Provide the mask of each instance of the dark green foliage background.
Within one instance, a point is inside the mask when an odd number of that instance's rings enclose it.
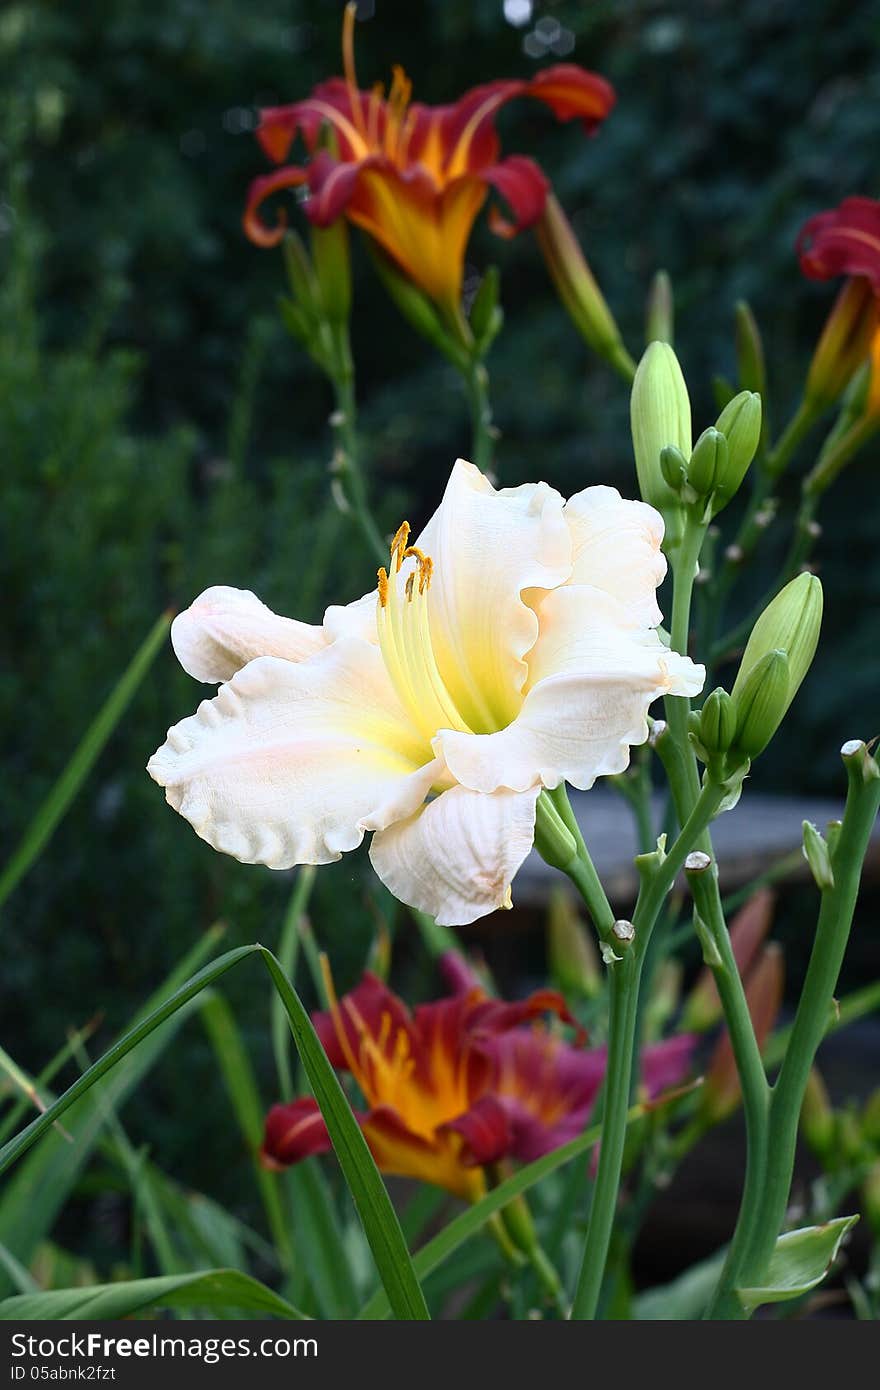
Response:
[[[0,11],[0,134],[4,187],[0,209],[0,727],[3,747],[0,846],[9,852],[120,671],[164,605],[184,606],[209,582],[251,587],[278,610],[317,620],[328,599],[342,601],[369,588],[373,566],[352,527],[328,502],[327,388],[275,319],[281,258],[248,245],[239,226],[245,189],[265,163],[250,133],[254,106],[292,99],[338,67],[340,4],[293,0],[31,0]],[[766,334],[774,421],[785,422],[832,292],[801,280],[791,246],[803,218],[853,192],[880,193],[880,6],[820,0],[712,0],[691,4],[539,3],[577,37],[572,58],[608,75],[620,105],[594,141],[529,106],[503,112],[504,147],[538,156],[569,211],[633,351],[639,351],[644,298],[653,270],[665,265],[677,286],[679,348],[701,427],[713,418],[711,375],[733,371],[730,327],[735,300],[748,297]],[[163,654],[64,825],[5,911],[0,1003],[6,1044],[23,1064],[38,1068],[72,1026],[99,1009],[118,1027],[210,920],[226,918],[232,940],[275,940],[291,880],[221,859],[172,814],[142,768],[168,724],[192,710],[200,694],[168,653]],[[532,237],[499,244],[481,225],[469,250],[474,271],[499,263],[507,324],[489,362],[505,482],[543,476],[566,492],[599,480],[634,490],[625,388],[587,353],[552,295]],[[758,782],[837,795],[841,739],[879,732],[877,450],[852,467],[830,497],[819,555],[829,599],[824,645],[786,735],[761,767]],[[436,502],[454,455],[468,452],[467,418],[457,380],[395,315],[356,245],[355,347],[373,496],[383,525],[423,518]],[[377,0],[375,19],[358,27],[358,67],[364,85],[403,62],[422,100],[446,101],[476,82],[535,69],[497,0]],[[130,1125],[170,1169],[213,1190],[234,1179],[238,1154],[202,1035],[190,1024],[177,1056],[142,1097]],[[320,874],[313,914],[345,985],[359,967],[375,918],[375,888],[357,857]],[[266,991],[253,972],[229,985],[256,1055],[265,1059]]]

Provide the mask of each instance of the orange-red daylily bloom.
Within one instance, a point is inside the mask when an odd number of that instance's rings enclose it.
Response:
[[[375,976],[367,972],[356,988],[312,1020],[333,1066],[352,1073],[370,1109],[357,1117],[378,1166],[386,1173],[413,1177],[438,1185],[463,1198],[474,1201],[485,1189],[483,1166],[507,1157],[531,1160],[578,1136],[586,1125],[605,1072],[605,1049],[586,1050],[565,1041],[534,1021],[547,1012],[573,1025],[560,993],[541,989],[520,1002],[510,1003],[491,998],[458,967],[457,994],[410,1009]],[[330,1140],[317,1104],[311,1097],[272,1107],[266,1122],[263,1156],[268,1166],[285,1166],[330,1148]],[[694,1039],[683,1035],[645,1050],[644,1083],[651,1096],[681,1080],[689,1068]]]
[[[544,102],[561,121],[580,118],[587,130],[594,130],[614,105],[614,91],[604,79],[571,63],[544,69],[531,80],[497,80],[472,89],[452,105],[432,107],[410,101],[412,83],[398,66],[387,97],[379,83],[369,93],[358,89],[353,56],[354,4],[346,6],[343,36],[344,77],[321,82],[308,98],[291,105],[263,110],[257,136],[268,157],[283,166],[296,136],[301,134],[308,159],[304,165],[287,165],[252,183],[243,222],[248,236],[259,245],[272,246],[282,238],[286,221],[283,209],[274,227],[267,226],[258,213],[263,200],[279,190],[306,185],[305,213],[316,226],[326,226],[343,214],[370,234],[404,273],[435,301],[447,307],[458,306],[466,245],[474,222],[491,188],[502,196],[513,218],[492,209],[492,230],[505,237],[536,223],[544,210],[549,183],[534,161],[518,154],[502,159],[493,120],[503,103],[522,95]],[[334,154],[318,145],[324,127],[333,131]]]
[[[880,413],[880,202],[866,197],[849,197],[834,209],[812,216],[802,228],[797,245],[802,270],[809,278],[825,280],[842,275],[850,277],[834,305],[815,353],[808,380],[808,394],[835,399],[869,353],[872,363],[866,410],[870,414]]]

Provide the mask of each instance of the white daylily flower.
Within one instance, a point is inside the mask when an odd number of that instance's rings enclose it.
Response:
[[[173,622],[172,642],[183,667],[199,680],[226,683],[190,717],[173,727],[147,769],[202,838],[238,859],[279,868],[334,861],[372,830],[371,860],[380,878],[398,898],[454,926],[510,904],[510,883],[533,844],[537,795],[565,780],[581,789],[628,766],[630,746],[645,742],[647,707],[661,694],[695,695],[703,687],[704,668],[665,647],[656,630],[661,617],[654,594],[665,573],[662,517],[645,503],[623,500],[613,487],[591,486],[567,501],[543,482],[497,491],[475,467],[458,460],[440,506],[414,547],[405,523],[394,538],[388,573],[381,569],[377,591],[345,607],[330,607],[320,628],[276,616],[250,592],[212,587]]]

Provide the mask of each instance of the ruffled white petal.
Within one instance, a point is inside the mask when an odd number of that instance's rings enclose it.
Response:
[[[439,766],[411,726],[391,687],[378,649],[355,638],[342,638],[300,665],[268,656],[249,663],[191,716],[169,730],[167,741],[152,757],[147,770],[166,790],[167,799],[208,843],[240,860],[280,869],[303,863],[319,864],[332,861],[361,842],[364,831],[412,814],[439,779]]]
[[[277,615],[252,592],[225,586],[214,586],[204,591],[190,607],[176,617],[171,628],[172,646],[183,668],[197,680],[212,683],[226,682],[249,661],[261,656],[275,656],[294,662],[305,660],[328,644],[322,628]]]
[[[560,494],[545,484],[532,484],[497,492],[479,470],[463,460],[457,460],[440,506],[420,537],[417,545],[433,559],[433,577],[428,594],[429,624],[437,662],[444,681],[465,721],[474,729],[500,728],[516,714],[528,672],[524,657],[537,638],[538,624],[534,611],[522,599],[523,590],[552,588],[566,580],[571,568],[571,540]]]
[[[369,854],[376,873],[396,898],[431,915],[438,923],[451,926],[468,924],[498,908],[510,907],[510,884],[529,851],[534,839],[535,809],[539,788],[535,787],[518,795],[501,792],[488,797],[458,786],[444,792],[406,820],[400,821],[374,836]]]
[[[370,592],[346,605],[330,605],[324,614],[323,629],[327,641],[332,642],[343,636],[355,636],[375,644],[379,643],[376,620],[377,590],[375,586]]]
[[[665,647],[656,631],[639,627],[622,607],[605,593],[587,586],[565,586],[547,595],[540,606],[541,634],[529,661],[532,679],[519,716],[504,730],[488,736],[442,732],[433,743],[457,782],[486,794],[502,787],[521,792],[538,780],[551,789],[564,779],[581,789],[589,788],[598,776],[621,772],[628,764],[630,747],[644,742],[648,733],[646,717],[650,704],[662,694],[696,695],[705,681],[704,668]]]
[[[656,590],[666,576],[666,561],[661,549],[664,532],[663,518],[657,510],[644,502],[623,499],[614,487],[592,486],[572,496],[565,505],[565,515],[571,532],[573,548],[573,566],[570,583],[590,585],[605,591],[616,599],[646,626],[657,626],[662,616],[656,600]]]

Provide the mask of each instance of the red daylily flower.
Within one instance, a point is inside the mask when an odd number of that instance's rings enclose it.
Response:
[[[412,83],[398,66],[386,98],[380,83],[370,92],[358,90],[353,57],[354,4],[345,9],[343,37],[344,78],[332,78],[316,87],[310,97],[291,105],[263,110],[257,137],[267,156],[283,168],[252,182],[243,221],[248,236],[259,245],[274,246],[283,237],[286,219],[282,210],[274,227],[267,226],[258,213],[265,199],[279,190],[306,185],[309,191],[303,208],[314,225],[326,226],[342,215],[365,230],[422,290],[441,305],[455,309],[460,297],[465,251],[471,228],[491,189],[500,194],[513,216],[509,219],[493,208],[489,219],[494,231],[505,238],[536,223],[542,215],[550,184],[533,160],[516,154],[502,159],[493,120],[503,104],[522,95],[544,102],[562,122],[577,118],[592,132],[614,106],[614,91],[604,79],[574,64],[560,64],[544,70],[530,80],[497,80],[472,89],[454,104],[435,107],[410,102]],[[304,165],[284,165],[296,135],[301,134],[309,160]],[[318,146],[323,127],[333,130],[334,154]]]
[[[826,280],[842,275],[850,277],[835,303],[815,353],[808,380],[808,394],[835,399],[867,356],[871,358],[871,376],[866,409],[869,414],[880,413],[880,202],[866,197],[849,197],[834,209],[817,214],[808,220],[799,234],[797,248],[802,270],[809,278]]]
[[[357,1117],[378,1166],[386,1173],[413,1177],[439,1185],[465,1199],[476,1200],[486,1188],[482,1167],[508,1157],[528,1161],[561,1145],[583,1132],[605,1074],[605,1049],[587,1051],[568,1043],[533,1021],[548,1012],[573,1025],[561,994],[545,988],[514,1004],[494,999],[459,972],[458,993],[412,1010],[369,972],[354,990],[312,1021],[334,1067],[352,1072],[370,1108]],[[269,1110],[262,1155],[269,1166],[285,1166],[330,1148],[330,1139],[316,1102],[310,1097]],[[680,1081],[689,1069],[694,1040],[682,1035],[645,1051],[645,1084],[651,1096]]]

